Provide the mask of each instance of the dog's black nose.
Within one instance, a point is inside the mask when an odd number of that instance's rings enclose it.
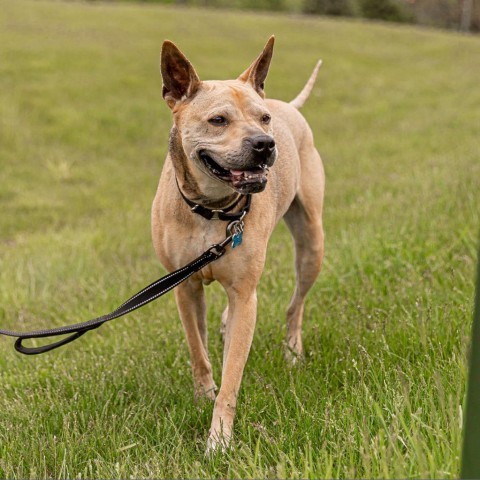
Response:
[[[267,135],[257,135],[259,136],[251,137],[250,139],[252,147],[255,151],[268,154],[272,153],[275,148],[275,142],[273,138]]]
[[[271,136],[267,135],[256,135],[246,139],[251,148],[254,158],[259,162],[267,162],[268,159],[272,157],[272,155],[275,151],[275,141]]]

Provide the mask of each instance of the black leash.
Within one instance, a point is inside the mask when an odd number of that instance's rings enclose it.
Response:
[[[0,335],[18,337],[14,345],[15,349],[19,352],[26,355],[34,355],[44,353],[69,343],[79,338],[89,331],[98,328],[104,323],[124,315],[145,305],[163,295],[212,262],[223,256],[226,252],[226,247],[232,242],[232,249],[241,244],[244,225],[243,219],[249,210],[251,198],[248,194],[245,207],[238,213],[229,215],[228,220],[235,219],[227,225],[226,237],[221,243],[212,245],[201,255],[185,266],[161,278],[138,292],[111,313],[77,324],[50,329],[27,332],[20,332],[0,329]],[[73,335],[59,341],[38,347],[26,347],[21,343],[27,339],[51,337],[73,333]],[[194,212],[203,216],[204,211],[198,213],[192,208]],[[210,218],[221,219],[213,214]]]

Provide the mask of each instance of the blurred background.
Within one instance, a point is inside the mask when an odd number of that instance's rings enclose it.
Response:
[[[272,11],[286,11],[290,12],[323,15],[355,17],[405,23],[410,23],[470,32],[480,32],[480,0],[140,0],[141,2],[211,7],[216,8],[231,8]]]

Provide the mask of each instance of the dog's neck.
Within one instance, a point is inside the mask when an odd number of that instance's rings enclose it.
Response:
[[[226,208],[237,200],[240,194],[234,191],[226,185],[210,177],[206,174],[198,169],[187,157],[183,148],[181,136],[175,125],[171,130],[169,140],[169,151],[177,179],[178,185],[182,192],[188,199],[205,207],[215,209]]]

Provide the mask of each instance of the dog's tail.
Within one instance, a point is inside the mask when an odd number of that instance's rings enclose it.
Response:
[[[295,99],[290,102],[291,105],[298,109],[302,107],[308,98],[314,86],[317,76],[319,70],[322,64],[322,60],[319,60],[316,65],[309,79],[302,90]]]

